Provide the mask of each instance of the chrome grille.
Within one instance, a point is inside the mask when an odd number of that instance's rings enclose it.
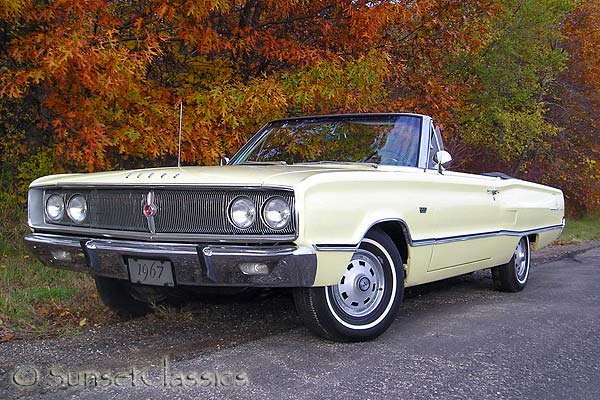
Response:
[[[156,233],[215,235],[287,235],[294,234],[296,229],[294,218],[288,226],[280,230],[273,230],[266,225],[260,217],[262,206],[271,196],[281,196],[289,202],[292,210],[294,210],[294,199],[293,192],[279,189],[230,189],[214,188],[192,189],[141,188],[131,189],[112,189],[63,190],[46,190],[45,198],[54,193],[63,194],[67,199],[74,194],[83,194],[88,200],[88,219],[82,224],[77,226],[95,229],[146,232],[150,231],[147,219],[142,212],[149,192],[153,192],[153,202],[156,207],[154,222]],[[248,229],[239,229],[230,222],[227,214],[230,202],[238,196],[247,196],[255,202],[258,213],[255,223]],[[73,225],[67,218],[60,225]]]
[[[102,191],[94,190],[89,193],[88,197],[88,204],[90,212],[90,226],[96,228],[138,231],[143,231],[148,229],[147,221],[141,211],[142,204],[144,204],[146,194],[142,192],[126,190],[118,190]]]

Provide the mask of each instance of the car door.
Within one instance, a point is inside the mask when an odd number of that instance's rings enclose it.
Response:
[[[432,128],[431,137],[430,154],[426,173],[435,187],[437,195],[434,200],[435,224],[435,236],[432,240],[433,246],[432,256],[428,271],[434,271],[449,268],[463,269],[467,271],[474,270],[491,263],[494,257],[494,236],[490,233],[498,231],[500,223],[500,213],[496,197],[497,193],[496,179],[491,177],[447,171],[439,172],[433,160],[433,155],[442,148],[438,130]]]

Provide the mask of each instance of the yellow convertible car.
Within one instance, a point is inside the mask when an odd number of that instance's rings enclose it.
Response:
[[[311,331],[324,338],[340,341],[368,340],[378,336],[390,326],[402,301],[404,288],[491,267],[495,289],[512,292],[524,289],[530,274],[530,251],[541,248],[557,238],[564,227],[564,199],[560,190],[494,173],[478,175],[447,171],[452,157],[444,150],[440,133],[428,115],[391,113],[319,116],[276,120],[265,125],[231,160],[224,159],[221,166],[160,168],[87,174],[70,174],[42,177],[31,184],[28,201],[28,217],[32,233],[25,238],[34,253],[48,266],[93,274],[101,300],[118,315],[140,315],[150,311],[150,302],[159,302],[169,294],[193,290],[207,293],[220,289],[259,287],[290,287],[299,315]]]

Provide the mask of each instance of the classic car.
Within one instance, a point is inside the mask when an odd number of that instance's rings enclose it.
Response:
[[[231,159],[219,166],[170,167],[86,174],[71,174],[42,177],[31,184],[28,196],[28,218],[32,233],[25,237],[34,254],[48,266],[93,274],[101,300],[119,315],[141,315],[152,309],[148,304],[165,298],[160,294],[194,288],[208,293],[216,288],[289,287],[301,318],[312,333],[332,341],[356,341],[373,339],[385,331],[394,320],[406,288],[491,267],[494,288],[514,293],[525,288],[530,276],[530,251],[545,246],[560,236],[565,223],[563,194],[560,190],[496,173],[478,175],[448,171],[452,156],[444,149],[440,133],[430,116],[404,113],[317,116],[276,120],[265,125]]]

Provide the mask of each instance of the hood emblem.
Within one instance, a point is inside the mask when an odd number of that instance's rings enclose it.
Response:
[[[154,217],[158,209],[154,202],[154,193],[155,192],[151,191],[147,193],[145,203],[143,203],[142,210],[143,215],[147,218],[148,229],[152,235],[156,233],[155,222]]]

